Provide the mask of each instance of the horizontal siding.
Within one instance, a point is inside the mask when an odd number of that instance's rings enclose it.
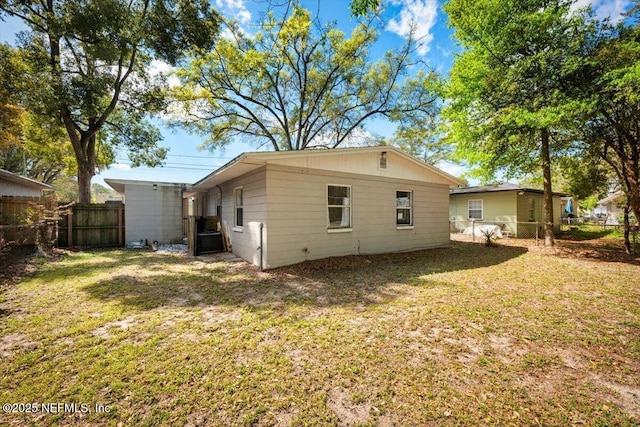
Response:
[[[125,238],[126,242],[145,240],[152,242],[156,240],[162,243],[176,242],[181,241],[183,236],[182,227],[182,192],[180,187],[159,186],[155,191],[151,185],[125,184]]]
[[[42,191],[37,189],[33,189],[33,188],[9,181],[0,179],[0,196],[9,196],[38,197],[42,196]]]
[[[267,200],[269,208],[267,218],[268,268],[300,262],[304,260],[351,254],[381,253],[441,246],[449,243],[448,219],[449,211],[448,186],[379,177],[370,177],[354,174],[324,172],[313,170],[286,170],[282,167],[267,170]],[[327,233],[327,184],[351,185],[352,232]],[[414,214],[414,227],[410,229],[396,229],[396,191],[413,191]]]
[[[543,194],[526,192],[522,195],[518,195],[514,190],[509,192],[465,194],[450,195],[450,215],[451,219],[468,221],[468,200],[483,200],[484,222],[500,222],[505,224],[507,229],[515,236],[531,237],[533,227],[528,225],[517,225],[518,222],[523,223],[529,222],[529,204],[532,199],[534,203],[534,215],[533,222],[544,222],[543,199]],[[560,197],[555,195],[553,199],[554,207],[554,222],[559,228],[560,220]]]
[[[387,151],[387,168],[379,168],[380,152],[367,152],[344,154],[337,150],[333,155],[329,154],[318,156],[305,156],[274,159],[270,159],[269,163],[298,168],[312,169],[320,171],[329,171],[372,176],[439,183],[447,185],[449,181],[442,176],[422,165],[412,162],[392,151]]]
[[[230,181],[222,185],[222,219],[228,223],[233,253],[246,260],[256,265],[260,265],[260,253],[258,249],[260,245],[260,234],[259,223],[266,223],[266,211],[267,207],[265,186],[266,180],[266,172],[264,168],[258,171],[253,172]],[[241,232],[234,230],[235,206],[235,187],[243,187],[243,226]],[[263,244],[266,253],[267,244],[265,238]],[[262,237],[267,237],[265,232]]]

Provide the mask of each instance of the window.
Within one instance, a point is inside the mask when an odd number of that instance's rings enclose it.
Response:
[[[388,152],[384,151],[380,153],[379,166],[380,169],[386,169],[387,167],[387,153]]]
[[[396,224],[399,226],[412,226],[412,191],[396,191]]]
[[[532,197],[530,200],[529,198],[528,209],[528,221],[532,222],[535,221],[535,201]]]
[[[350,198],[351,186],[328,185],[328,197],[327,201],[328,207],[328,229],[351,229],[351,196]]]
[[[473,220],[483,220],[483,200],[468,200],[468,219]]]
[[[235,226],[241,228],[243,225],[243,187],[239,187],[235,189]]]

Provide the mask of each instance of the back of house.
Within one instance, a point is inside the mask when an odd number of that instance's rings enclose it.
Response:
[[[193,185],[192,192],[187,195],[204,216],[219,215],[222,222],[227,224],[234,254],[263,268],[273,268],[312,259],[354,254],[366,254],[403,251],[449,245],[449,187],[462,184],[459,180],[390,146],[326,150],[245,153]]]

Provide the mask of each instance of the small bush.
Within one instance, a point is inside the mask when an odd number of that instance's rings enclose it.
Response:
[[[493,246],[495,246],[495,241],[497,240],[497,236],[496,229],[483,229],[482,231],[481,229],[482,235],[484,239],[484,245],[488,247]]]

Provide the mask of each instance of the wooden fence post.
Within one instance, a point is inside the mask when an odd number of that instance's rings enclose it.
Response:
[[[196,256],[196,217],[192,215],[188,217],[188,256]]]
[[[124,246],[123,225],[123,211],[122,206],[119,206],[118,209],[117,213],[118,217],[118,243],[120,246]]]
[[[67,246],[72,248],[73,244],[73,225],[72,227],[73,221],[73,210],[72,208],[67,216]]]

